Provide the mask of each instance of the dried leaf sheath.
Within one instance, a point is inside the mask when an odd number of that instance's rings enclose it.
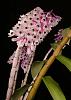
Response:
[[[20,62],[20,58],[19,58],[16,71],[15,76],[13,88],[13,92],[12,95],[14,93],[16,84],[17,76],[19,68]]]
[[[21,87],[25,85],[26,85],[27,80],[28,76],[31,66],[32,63],[34,58],[35,53],[33,53],[32,58],[31,56],[30,62],[28,66],[28,67],[24,80],[22,80]],[[21,100],[22,100],[23,96],[22,96],[18,99]]]
[[[30,60],[27,71],[24,79],[21,85],[22,86],[26,85],[27,79],[30,69],[32,63],[34,58],[35,53],[33,52],[32,56],[31,56]]]
[[[29,11],[26,15],[22,15],[19,20],[17,24],[14,26],[12,30],[10,30],[9,37],[12,37],[13,35],[12,41],[16,41],[19,48],[20,47],[22,48],[22,52],[21,50],[22,54],[20,60],[22,69],[24,70],[24,73],[26,73],[28,68],[28,65],[30,62],[30,58],[31,58],[33,52],[35,52],[37,44],[38,46],[39,44],[52,29],[52,27],[56,26],[61,19],[61,17],[55,15],[51,12],[47,12],[45,15],[45,13],[40,7],[36,7],[35,9],[30,12]],[[7,98],[10,98],[12,93],[11,93],[13,90],[12,91],[13,85],[12,83],[12,89],[11,87],[8,88],[8,92],[10,90],[9,95],[7,91]],[[16,62],[16,64],[14,62],[15,57],[13,56],[12,55],[13,59],[11,62],[12,64],[13,62],[13,66],[15,65],[15,66],[17,65],[17,61]],[[12,79],[11,77],[9,81],[11,81],[11,78],[13,83],[14,83],[14,78]],[[12,71],[13,69],[15,72],[16,68],[15,67],[15,71],[13,67],[12,67]],[[28,61],[28,63],[27,65],[26,61]],[[16,52],[17,52],[16,50],[15,54],[16,56]],[[15,59],[18,60],[17,58]],[[11,99],[6,99],[9,100]],[[24,54],[23,52],[24,50]],[[9,89],[11,88],[11,90]],[[10,82],[9,83],[10,85]]]
[[[12,93],[13,91],[13,87],[15,79],[15,74],[17,70],[17,66],[19,57],[20,48],[18,47],[15,53],[15,58],[14,56],[12,67],[9,80],[8,88],[6,98],[6,100],[10,100],[11,98]]]

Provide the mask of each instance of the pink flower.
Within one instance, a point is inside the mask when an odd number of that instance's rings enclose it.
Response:
[[[12,40],[12,41],[16,41],[18,46],[22,47],[25,51],[22,53],[23,57],[21,60],[21,66],[23,69],[25,73],[27,70],[27,66],[28,66],[30,59],[32,55],[32,52],[35,52],[36,46],[39,45],[40,42],[43,41],[43,40],[48,33],[52,30],[52,27],[56,26],[61,19],[61,17],[54,15],[52,11],[45,13],[40,7],[36,7],[35,9],[29,12],[25,15],[20,16],[18,23],[14,26],[8,35],[10,36],[8,37],[13,37]],[[27,60],[27,61],[25,60],[26,58]],[[26,67],[24,67],[25,65]]]

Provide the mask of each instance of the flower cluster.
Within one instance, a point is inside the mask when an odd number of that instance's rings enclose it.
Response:
[[[25,60],[23,59],[28,59],[31,58],[32,52],[34,52],[36,48],[37,44],[38,46],[40,42],[43,41],[43,40],[47,34],[51,31],[52,27],[56,26],[61,19],[61,17],[55,15],[52,11],[45,13],[40,7],[36,7],[35,9],[31,11],[24,15],[20,16],[18,23],[12,28],[12,31],[11,29],[9,34],[8,32],[9,37],[13,37],[12,40],[12,41],[16,41],[18,46],[23,48],[23,50],[24,48],[26,52],[25,52],[21,55],[23,56],[22,60],[23,58],[22,62],[21,62],[23,66],[27,65],[27,62],[25,65]],[[22,67],[23,69],[26,67]]]

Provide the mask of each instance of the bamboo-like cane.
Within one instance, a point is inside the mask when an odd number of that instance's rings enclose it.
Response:
[[[23,100],[26,100],[29,93],[32,87],[32,86],[34,83],[38,75],[36,75],[31,83],[31,85],[28,89],[28,90],[25,95]],[[45,56],[43,60],[46,60],[49,54],[51,53],[52,49],[53,48],[50,48]],[[22,100],[21,98],[20,100]]]
[[[9,80],[7,93],[6,98],[6,100],[11,100],[11,96],[13,92],[13,88],[14,88],[16,87],[12,87],[16,84],[16,78],[15,80],[17,72],[19,67],[17,66],[19,57],[20,49],[20,47],[18,46],[16,51],[15,54],[13,61],[13,62],[12,66]],[[17,69],[17,67],[18,67],[18,68]]]

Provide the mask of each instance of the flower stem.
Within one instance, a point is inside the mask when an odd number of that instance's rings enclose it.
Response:
[[[59,44],[55,50],[52,55],[47,61],[44,66],[41,70],[36,80],[35,79],[35,83],[34,83],[32,88],[28,95],[27,100],[32,100],[34,97],[40,84],[42,80],[42,78],[46,73],[49,68],[56,58],[57,56],[60,52],[65,44],[67,43],[71,36],[71,30],[69,31],[68,32],[66,36],[64,36],[64,37],[60,44]]]

